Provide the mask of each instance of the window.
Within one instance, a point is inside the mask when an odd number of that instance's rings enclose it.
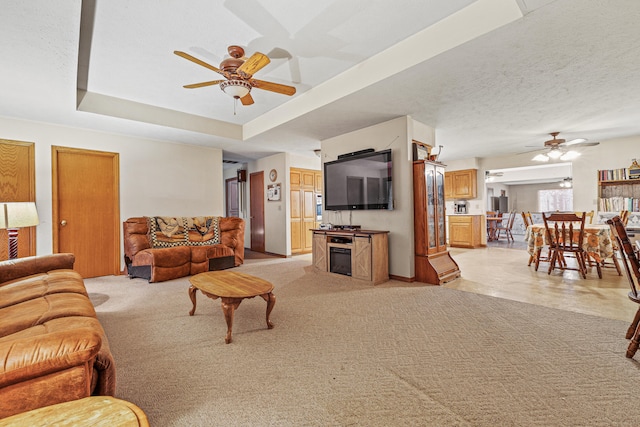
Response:
[[[538,207],[540,212],[561,211],[573,211],[573,188],[567,188],[563,189],[558,189],[538,190]]]

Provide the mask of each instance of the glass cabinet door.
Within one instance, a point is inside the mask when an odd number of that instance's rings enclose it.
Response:
[[[435,168],[430,165],[425,165],[426,194],[427,208],[427,223],[426,227],[428,240],[427,250],[437,247],[436,234],[436,227],[434,219],[436,212],[436,199],[437,195],[435,185]]]
[[[436,210],[437,232],[438,247],[446,247],[445,205],[444,190],[444,168],[437,167],[435,172],[436,186]]]

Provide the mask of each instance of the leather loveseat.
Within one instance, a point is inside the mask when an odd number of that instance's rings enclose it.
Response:
[[[74,254],[56,254],[23,258],[0,262],[0,418],[46,406],[78,399],[93,395],[114,396],[116,386],[115,365],[104,330],[99,322],[80,275],[72,270],[75,259]]]
[[[245,223],[243,219],[235,217],[134,217],[126,220],[123,224],[125,259],[128,274],[130,278],[139,277],[144,278],[151,282],[160,282],[212,270],[218,270],[241,265],[244,261],[244,233]]]

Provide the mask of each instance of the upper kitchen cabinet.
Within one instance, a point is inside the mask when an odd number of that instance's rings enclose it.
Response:
[[[445,199],[475,199],[477,196],[477,169],[467,169],[457,171],[445,172]]]

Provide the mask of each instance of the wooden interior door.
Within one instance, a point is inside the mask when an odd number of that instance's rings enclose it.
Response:
[[[226,195],[226,217],[239,217],[239,202],[238,183],[237,178],[230,178],[225,181]]]
[[[301,188],[301,171],[292,169],[290,172],[290,215],[291,249],[292,254],[302,253],[303,248],[303,225],[302,209]]]
[[[6,140],[0,140],[0,202],[18,202],[35,201],[35,166],[34,143]],[[25,227],[18,230],[18,258],[36,255],[36,227]],[[8,260],[8,234],[6,230],[0,230],[0,260]]]
[[[74,252],[76,258],[74,269],[86,278],[109,275],[116,275],[120,273],[120,241],[119,190],[119,154],[79,149],[52,146],[53,237],[54,253]]]
[[[250,200],[251,238],[251,250],[264,253],[265,251],[265,233],[264,210],[265,187],[264,186],[264,171],[250,173]]]
[[[313,244],[313,229],[319,226],[316,209],[316,195],[321,194],[322,188],[322,175],[321,171],[291,168],[290,171],[290,219],[291,241],[291,253],[296,254],[312,252]]]

